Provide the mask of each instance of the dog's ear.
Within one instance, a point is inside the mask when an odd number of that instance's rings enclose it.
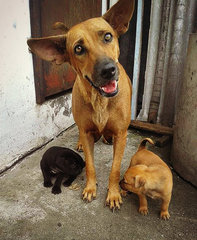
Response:
[[[138,175],[136,175],[134,179],[135,183],[135,188],[139,188],[145,185],[146,181],[144,178]]]
[[[103,16],[103,17],[112,27],[117,33],[118,35],[119,36],[127,31],[129,27],[129,23],[132,17],[134,10],[135,4],[135,0],[119,0],[116,4],[111,7]]]
[[[37,55],[42,59],[48,61],[55,61],[57,65],[58,64],[62,64],[64,62],[68,61],[68,56],[66,50],[66,35],[56,35],[58,36],[54,36],[43,38],[34,38],[28,39],[27,43],[31,51]]]
[[[52,29],[55,30],[60,30],[64,32],[65,33],[69,31],[69,27],[68,29],[65,24],[61,22],[56,22],[52,25]]]

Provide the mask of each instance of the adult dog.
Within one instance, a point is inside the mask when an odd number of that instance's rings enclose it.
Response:
[[[114,6],[101,17],[89,19],[74,26],[62,35],[40,38],[28,39],[28,43],[30,50],[41,58],[48,61],[55,61],[57,65],[67,62],[76,70],[77,76],[73,89],[72,96],[72,109],[74,118],[79,130],[79,135],[78,150],[83,149],[85,155],[86,167],[86,178],[87,176],[86,186],[83,192],[83,199],[90,201],[96,197],[96,177],[93,152],[94,148],[94,143],[103,135],[107,142],[113,142],[114,151],[112,168],[109,179],[108,192],[106,201],[111,209],[119,208],[122,201],[119,188],[120,168],[123,155],[126,143],[127,129],[130,122],[131,100],[131,82],[124,69],[118,61],[119,53],[118,37],[127,31],[134,9],[134,0],[119,0]]]

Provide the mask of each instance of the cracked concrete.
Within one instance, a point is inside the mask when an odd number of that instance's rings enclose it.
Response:
[[[112,162],[113,147],[108,145],[103,144],[101,140],[95,145],[95,163],[97,174],[98,187],[96,200],[89,203],[82,202],[81,196],[82,190],[85,185],[85,168],[74,182],[78,187],[76,190],[62,187],[62,193],[58,195],[51,194],[51,189],[43,188],[43,180],[40,169],[39,164],[42,155],[50,146],[65,146],[75,150],[78,136],[78,131],[76,125],[66,131],[57,138],[41,149],[27,157],[13,168],[5,173],[0,178],[0,239],[5,240],[53,240],[85,240],[119,240],[123,239],[134,240],[176,240],[181,239],[193,240],[197,239],[197,189],[182,179],[173,171],[174,186],[172,198],[169,210],[171,217],[169,221],[159,220],[159,214],[160,206],[158,201],[148,199],[149,207],[149,216],[142,216],[137,212],[138,204],[138,199],[136,195],[130,194],[123,199],[123,204],[120,210],[113,213],[108,208],[104,206],[106,195],[108,182],[108,178]],[[137,130],[128,130],[127,145],[122,163],[121,172],[122,177],[129,164],[131,156],[136,152],[139,143],[142,138],[148,136],[155,139],[153,135],[136,131]],[[149,147],[169,164],[169,157],[170,145],[163,148]]]

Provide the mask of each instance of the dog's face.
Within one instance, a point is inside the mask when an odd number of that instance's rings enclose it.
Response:
[[[33,52],[43,59],[49,61],[55,61],[57,65],[67,61],[70,63],[76,71],[80,78],[89,82],[102,96],[109,97],[115,96],[118,92],[118,84],[119,72],[117,64],[119,55],[118,36],[126,32],[128,28],[130,20],[133,14],[134,8],[134,0],[119,0],[103,17],[93,18],[74,26],[63,35],[49,37],[45,38],[29,39],[27,42],[32,52]]]
[[[146,183],[146,177],[144,171],[147,167],[146,166],[142,166],[138,165],[140,166],[131,167],[127,170],[123,178],[120,182],[120,186],[123,190],[132,192],[136,193],[141,192],[144,190],[144,187]]]
[[[56,161],[57,167],[59,169],[65,173],[70,176],[74,176],[79,175],[82,171],[82,170],[85,165],[84,161],[83,163],[78,161],[77,159],[64,157],[65,156],[61,156],[59,157],[58,157]]]
[[[70,29],[70,30],[67,34],[67,50],[70,64],[74,67],[77,72],[82,78],[86,79],[91,82],[98,91],[103,95],[108,97],[114,95],[118,92],[117,82],[119,73],[117,63],[118,63],[119,51],[117,34],[109,24],[102,18],[93,18],[79,24]]]

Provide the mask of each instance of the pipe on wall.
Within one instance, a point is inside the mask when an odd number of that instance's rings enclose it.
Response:
[[[110,0],[110,7],[114,5],[118,0]]]
[[[161,92],[159,108],[158,110],[157,123],[160,123],[161,121],[161,117],[163,112],[164,104],[164,100],[166,85],[168,74],[168,67],[170,55],[171,48],[171,44],[173,31],[173,25],[176,11],[175,9],[176,5],[176,1],[173,1],[169,0],[170,2],[170,11],[168,27],[167,41],[166,46],[166,50],[164,64],[162,85]]]
[[[177,2],[173,33],[172,40],[172,44],[169,63],[168,74],[165,92],[164,106],[161,118],[162,118],[162,124],[168,126],[172,126],[174,123],[174,119],[177,99],[179,92],[179,86],[182,81],[183,76],[184,62],[186,56],[186,52],[188,39],[188,15],[189,5],[191,1],[183,0],[178,0]]]
[[[170,4],[170,0],[165,0],[163,4],[161,27],[159,43],[158,50],[157,63],[155,75],[154,80],[153,90],[151,99],[149,112],[148,121],[152,123],[156,123],[157,121],[158,111],[160,103],[162,87],[162,85],[164,78],[164,67],[167,51],[166,52],[167,44],[167,38],[169,26],[169,22]]]
[[[144,89],[145,89],[143,97],[142,106],[142,108],[137,118],[137,120],[143,121],[147,121],[148,117],[149,110],[152,93],[153,89],[154,79],[157,61],[158,44],[159,40],[161,22],[162,8],[163,4],[163,0],[153,0],[152,3],[151,8],[150,27],[148,45],[147,62],[146,66],[145,81]]]
[[[102,0],[102,15],[104,15],[107,11],[107,0]]]
[[[136,31],[135,46],[134,64],[133,73],[133,77],[132,96],[132,106],[131,111],[132,109],[131,118],[133,120],[137,119],[136,118],[137,107],[138,91],[139,82],[140,68],[141,49],[142,47],[142,34],[143,20],[144,4],[144,0],[138,0],[137,15]]]

